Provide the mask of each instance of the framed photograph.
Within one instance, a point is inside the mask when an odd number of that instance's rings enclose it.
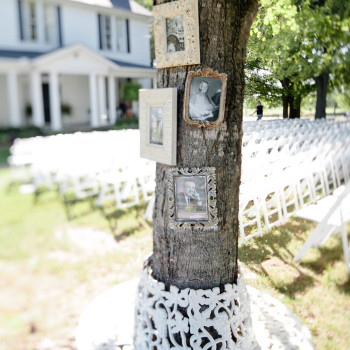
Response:
[[[200,64],[200,58],[199,33],[198,10],[198,0],[180,0],[158,5],[153,7],[154,21],[155,54],[156,56],[157,68],[161,68],[178,66]]]
[[[177,88],[165,88],[163,89],[143,89],[139,90],[139,117],[140,139],[140,156],[157,162],[170,165],[176,165],[176,155],[177,99]]]
[[[223,122],[224,118],[226,94],[227,78],[227,74],[220,74],[210,68],[205,68],[202,70],[198,70],[197,72],[191,71],[188,73],[185,86],[185,95],[183,116],[186,123],[194,127],[213,128],[218,126]]]
[[[167,189],[168,197],[168,215],[170,228],[177,229],[175,228],[191,227],[197,229],[216,229],[218,222],[216,204],[216,189],[215,168],[211,167],[206,167],[202,168],[183,168],[169,169],[167,172],[167,181],[169,188]]]

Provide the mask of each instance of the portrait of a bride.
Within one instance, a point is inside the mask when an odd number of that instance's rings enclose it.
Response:
[[[214,78],[198,78],[193,79],[191,83],[191,90],[189,102],[189,119],[196,121],[215,121],[218,117],[220,101],[221,89],[221,80]]]

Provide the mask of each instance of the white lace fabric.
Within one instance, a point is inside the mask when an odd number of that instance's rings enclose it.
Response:
[[[255,340],[250,314],[250,302],[243,276],[240,272],[237,284],[226,284],[222,293],[219,288],[203,290],[196,290],[188,288],[182,290],[173,285],[167,290],[165,284],[154,279],[151,275],[151,265],[149,259],[145,264],[138,288],[135,312],[134,347],[138,350],[155,349],[159,350],[174,349],[219,349],[224,350],[243,349],[252,350],[261,348]]]

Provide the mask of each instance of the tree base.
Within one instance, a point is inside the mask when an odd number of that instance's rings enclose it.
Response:
[[[237,284],[226,284],[223,291],[218,288],[203,290],[196,290],[188,288],[182,290],[174,286],[167,287],[164,283],[155,280],[152,276],[152,256],[145,262],[139,283],[135,311],[134,345],[136,350],[156,349],[161,350],[172,349],[245,349],[249,350],[260,349],[254,335],[251,318],[249,297],[242,273],[238,277]]]

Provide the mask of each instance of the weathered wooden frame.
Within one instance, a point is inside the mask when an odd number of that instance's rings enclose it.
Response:
[[[157,68],[173,67],[178,66],[200,64],[199,26],[198,13],[198,0],[180,0],[159,5],[153,7],[154,23],[155,57],[156,55]],[[167,52],[166,21],[167,18],[177,17],[182,15],[184,23],[184,42],[185,50],[176,52]]]
[[[222,123],[224,119],[225,109],[226,96],[227,84],[227,75],[224,73],[219,73],[215,71],[208,67],[204,68],[204,69],[196,71],[190,71],[187,76],[185,86],[185,92],[183,112],[183,117],[185,122],[191,126],[201,128],[206,128],[210,129],[218,126]],[[189,111],[190,95],[192,79],[196,77],[211,78],[218,78],[221,82],[221,95],[219,107],[219,114],[217,120],[213,121],[199,121],[193,120],[189,118]]]
[[[139,89],[139,118],[140,140],[140,156],[157,162],[169,165],[176,165],[176,151],[177,129],[177,88],[164,88],[162,89]],[[154,144],[150,142],[150,107],[159,106],[163,107],[163,113],[162,117],[163,127],[163,144],[161,145]]]
[[[218,220],[216,204],[216,182],[215,167],[204,167],[202,168],[176,168],[168,169],[166,174],[167,188],[167,205],[169,228],[174,229],[187,228],[191,228],[199,230],[216,230],[218,226]],[[206,176],[206,190],[208,213],[208,220],[182,221],[176,219],[176,195],[175,178],[178,176]]]

